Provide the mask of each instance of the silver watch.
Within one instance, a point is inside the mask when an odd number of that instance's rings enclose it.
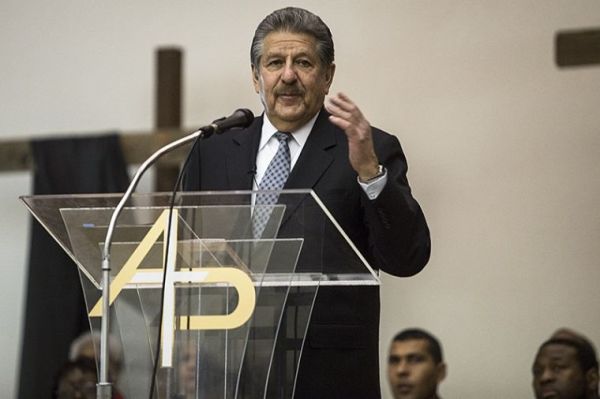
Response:
[[[385,169],[383,166],[384,165],[379,164],[378,167],[378,171],[376,175],[368,179],[364,180],[359,177],[359,180],[363,183],[369,183],[376,180],[377,179],[384,175],[386,170]]]

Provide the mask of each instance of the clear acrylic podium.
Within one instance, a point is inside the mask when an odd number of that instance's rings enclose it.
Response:
[[[252,235],[252,198],[256,191],[178,193],[173,210],[169,210],[171,193],[135,194],[119,217],[111,249],[111,336],[121,342],[124,352],[124,365],[116,388],[128,399],[149,397],[155,357],[158,351],[159,367],[155,398],[292,398],[312,307],[321,285],[379,285],[379,278],[338,225],[315,193],[309,190],[285,190],[280,193],[278,204],[269,208],[270,219],[259,239]],[[29,210],[77,264],[89,314],[91,330],[99,330],[101,316],[101,250],[111,215],[122,195],[116,194],[30,196],[22,198]],[[159,326],[162,340],[157,348]]]

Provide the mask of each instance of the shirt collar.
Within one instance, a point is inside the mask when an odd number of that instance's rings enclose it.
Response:
[[[291,132],[292,140],[296,142],[301,149],[306,142],[311,131],[319,114],[318,112],[315,116],[304,125],[295,131]],[[259,146],[259,151],[263,149],[275,132],[279,131],[272,124],[265,113],[263,113],[263,123],[260,143]]]

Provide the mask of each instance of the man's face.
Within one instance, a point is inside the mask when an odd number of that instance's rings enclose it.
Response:
[[[587,381],[585,375],[578,362],[577,357],[577,350],[570,346],[559,344],[550,344],[543,347],[539,352],[535,360],[533,367],[533,386],[536,399],[581,399],[585,398]]]
[[[394,341],[391,346],[388,361],[388,376],[391,388],[395,399],[431,399],[437,397],[437,386],[444,378],[446,374],[446,368],[444,363],[436,364],[428,350],[428,342],[423,339],[414,339],[403,341]]]
[[[316,51],[316,40],[311,36],[306,34],[277,31],[269,34],[265,37],[263,45],[263,52],[258,65],[252,65],[253,79],[255,90],[259,94],[267,115],[269,119],[276,128],[281,131],[291,132],[299,128],[309,121],[321,108],[332,81],[335,68],[334,65],[323,66]]]

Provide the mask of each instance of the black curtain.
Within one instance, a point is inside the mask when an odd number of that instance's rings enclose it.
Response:
[[[77,267],[41,225],[32,219],[24,328],[22,344],[19,395],[21,399],[51,398],[55,375],[67,359],[70,344],[82,331],[90,331]],[[126,164],[121,150],[118,136],[114,134],[88,137],[36,140],[31,143],[34,167],[33,194],[64,194],[125,192],[129,181]]]

